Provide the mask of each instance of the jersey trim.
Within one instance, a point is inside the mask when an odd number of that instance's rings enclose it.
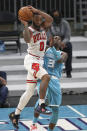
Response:
[[[26,80],[27,83],[37,83],[37,80]]]
[[[31,55],[39,58],[41,57],[30,53],[29,54]]]

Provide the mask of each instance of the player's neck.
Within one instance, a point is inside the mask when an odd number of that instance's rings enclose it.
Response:
[[[32,28],[38,31],[40,31],[40,26],[38,26],[33,23],[32,24]]]
[[[54,46],[56,50],[59,50],[59,46],[55,45]]]

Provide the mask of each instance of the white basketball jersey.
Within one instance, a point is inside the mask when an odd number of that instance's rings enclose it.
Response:
[[[28,43],[28,50],[27,48],[28,53],[41,57],[45,56],[44,55],[45,50],[46,46],[47,39],[46,32],[44,30],[38,31],[34,29],[31,27],[29,27],[29,30],[32,31],[32,37],[30,41],[30,43]]]

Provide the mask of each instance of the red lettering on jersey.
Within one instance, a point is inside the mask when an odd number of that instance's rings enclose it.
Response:
[[[37,42],[36,35],[33,36],[34,43],[36,43]]]
[[[40,42],[40,51],[43,51],[44,49],[44,42],[42,42],[44,41]]]
[[[37,40],[40,40],[40,34],[41,33],[37,34]]]
[[[39,40],[46,40],[46,34],[44,33],[40,34],[42,33],[39,33],[33,36],[34,42],[35,43]]]

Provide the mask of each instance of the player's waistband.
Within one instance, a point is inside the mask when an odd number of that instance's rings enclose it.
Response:
[[[55,76],[52,75],[51,78],[59,80],[59,78]]]

